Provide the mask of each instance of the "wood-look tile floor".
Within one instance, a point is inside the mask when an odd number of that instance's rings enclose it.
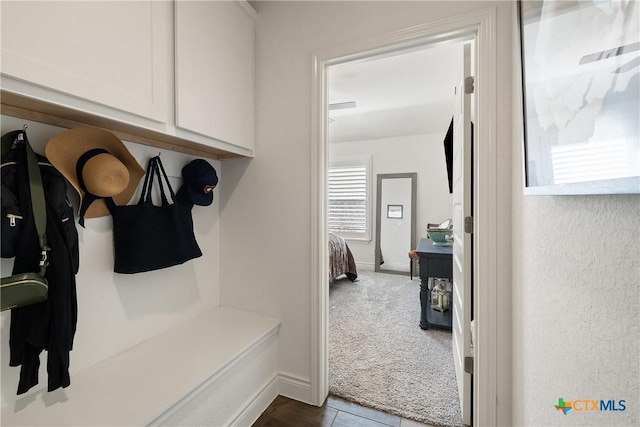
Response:
[[[418,422],[359,405],[330,395],[322,407],[318,407],[293,400],[282,396],[278,396],[251,427],[390,427],[423,427],[427,425]]]

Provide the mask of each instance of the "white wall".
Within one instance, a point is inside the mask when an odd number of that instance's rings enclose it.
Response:
[[[74,374],[219,305],[219,225],[218,218],[219,196],[216,188],[214,203],[209,207],[195,206],[193,212],[195,235],[204,256],[181,265],[157,271],[130,275],[113,273],[112,221],[110,216],[85,220],[85,229],[77,225],[80,243],[80,270],[76,277],[78,306],[77,330],[71,357],[71,387],[74,383]],[[130,151],[145,169],[148,158],[161,153],[161,158],[175,192],[182,183],[181,168],[195,157],[125,142]],[[1,327],[2,365],[0,369],[2,402],[3,406],[15,400],[19,373],[19,368],[8,367],[9,355],[8,341],[10,322],[10,312],[0,314]],[[2,115],[0,125],[3,134],[9,131],[22,128],[24,123],[28,124],[27,134],[35,151],[42,154],[49,138],[65,129]],[[47,385],[46,364],[47,353],[43,351],[41,358],[40,384],[28,394],[33,394]],[[2,259],[2,276],[11,275],[12,259]],[[219,175],[220,186],[224,185],[219,161],[210,160]],[[77,207],[75,193],[70,193],[72,199]],[[137,202],[138,192],[131,201]]]
[[[311,133],[312,55],[314,51],[437,20],[473,10],[495,7],[497,12],[497,54],[496,73],[499,84],[497,110],[499,127],[496,133],[500,154],[497,160],[500,208],[496,220],[509,227],[510,150],[511,144],[511,3],[478,1],[458,2],[254,2],[259,13],[256,31],[257,140],[254,159],[225,161],[222,165],[226,184],[221,190],[221,303],[281,318],[279,365],[301,390],[308,389],[311,373],[311,232],[311,152]],[[498,321],[505,327],[498,331],[499,353],[497,363],[502,373],[498,379],[499,411],[505,425],[510,421],[510,312]],[[503,301],[508,295],[504,288],[510,283],[510,259],[496,259],[500,304],[509,307]],[[500,249],[508,253],[510,234],[499,235]]]
[[[640,332],[640,195],[542,196],[523,196],[522,143],[522,129],[518,47],[514,38],[513,55],[513,183],[512,187],[513,213],[512,234],[513,256],[512,278],[513,350],[513,425],[592,425],[627,426],[640,424],[640,374],[639,370]],[[566,416],[554,408],[561,396],[567,403],[576,400],[626,400],[626,410],[617,412],[569,412]],[[513,26],[516,22],[514,9]]]
[[[372,158],[372,183],[371,187],[372,197],[372,238],[370,242],[349,241],[348,243],[357,264],[364,268],[373,269],[375,253],[376,195],[376,174],[403,173],[417,172],[416,223],[416,246],[421,238],[426,238],[427,223],[439,223],[452,216],[452,195],[449,193],[443,142],[449,122],[443,124],[442,132],[424,135],[416,135],[360,141],[333,143],[329,145],[329,157],[334,158],[370,154]],[[405,259],[408,269],[408,259],[405,252]]]

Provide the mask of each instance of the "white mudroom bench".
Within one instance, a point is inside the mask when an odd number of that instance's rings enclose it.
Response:
[[[2,408],[2,426],[96,426],[193,425],[244,425],[253,421],[269,402],[265,402],[265,389],[269,388],[277,376],[277,339],[280,321],[266,316],[224,307],[218,308],[126,350],[81,372],[72,374],[71,386],[48,393],[44,390],[17,400],[14,404]]]

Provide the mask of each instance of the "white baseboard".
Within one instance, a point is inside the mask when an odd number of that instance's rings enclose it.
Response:
[[[277,373],[257,392],[247,402],[244,406],[237,411],[224,425],[237,427],[250,426],[254,423],[279,394],[279,375]]]
[[[385,262],[381,267],[380,272],[385,272],[385,270],[389,270],[397,272],[404,272],[409,273],[410,269],[409,265],[408,258],[406,263],[393,263]],[[358,271],[375,271],[375,263],[358,262],[356,265]],[[417,266],[417,262],[413,265]]]
[[[408,260],[408,258],[406,263],[401,263],[395,262],[397,263],[386,262],[382,265],[380,267],[380,272],[385,272],[385,270],[388,270],[396,272],[404,272],[409,273],[410,269]]]
[[[310,404],[311,389],[309,381],[286,373],[276,373],[264,382],[226,421],[215,425],[234,427],[242,427],[251,426],[269,406],[278,395],[281,395],[299,401]],[[220,404],[221,396],[218,392],[220,384],[216,384],[215,390],[203,388],[199,392],[199,396],[192,396],[190,405],[181,405],[167,412],[168,414],[161,420],[157,420],[152,425],[201,425],[204,419],[210,422],[213,416],[210,408]],[[185,411],[184,415],[179,413],[180,410]],[[248,368],[243,365],[243,369]]]
[[[254,394],[249,397],[243,405],[225,422],[220,424],[221,426],[238,427],[244,427],[251,426],[269,406],[278,395],[284,396],[304,403],[311,404],[311,389],[309,380],[303,379],[287,373],[276,373],[261,385]],[[193,420],[176,416],[178,411],[184,408],[189,412],[198,412],[202,411],[201,405],[197,405],[187,408],[182,404],[168,410],[162,419],[158,419],[151,425],[171,425],[179,420],[182,425],[194,425]],[[208,393],[204,387],[194,393],[197,395],[201,394],[200,399]],[[198,397],[192,395],[190,401],[197,401]],[[205,406],[210,406],[210,402]]]
[[[234,416],[223,425],[237,427],[251,426],[269,406],[278,395],[284,396],[299,401],[310,404],[310,394],[311,396],[310,383],[308,380],[298,378],[292,375],[284,373],[280,373],[275,375],[260,388]]]
[[[356,263],[357,270],[370,271],[375,271],[375,263],[360,262]]]
[[[313,404],[311,397],[311,385],[309,379],[303,379],[287,373],[280,372],[279,377],[279,394],[286,397],[309,404]]]

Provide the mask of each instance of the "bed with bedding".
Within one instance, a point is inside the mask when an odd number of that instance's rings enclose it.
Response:
[[[344,238],[330,232],[328,241],[329,257],[329,283],[334,282],[336,278],[344,274],[347,278],[353,282],[357,277],[357,270],[355,262],[351,252]]]

